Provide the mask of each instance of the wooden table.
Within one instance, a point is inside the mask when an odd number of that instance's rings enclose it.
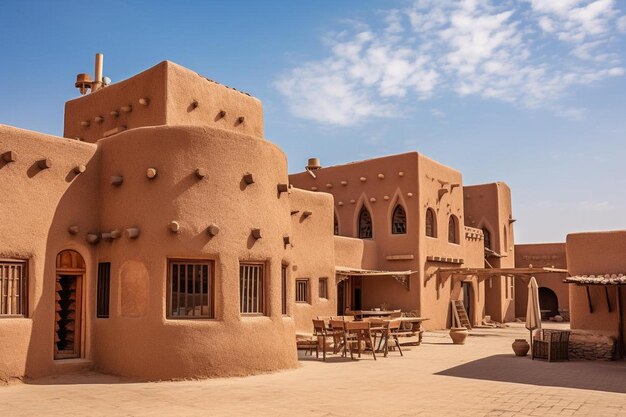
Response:
[[[388,310],[363,310],[359,312],[361,316],[376,317],[382,317],[389,316],[395,312],[397,312],[398,311]]]
[[[413,324],[411,332],[417,334],[418,338],[418,342],[405,342],[400,345],[414,345],[416,346],[421,344],[423,331],[420,324],[424,321],[429,320],[429,318],[415,317],[397,317],[399,318],[387,319],[382,320],[392,320],[396,321],[412,323]],[[368,318],[363,319],[368,321]]]

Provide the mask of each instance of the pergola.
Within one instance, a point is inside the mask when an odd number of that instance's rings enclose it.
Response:
[[[551,267],[537,267],[515,268],[480,268],[462,267],[458,268],[450,267],[443,267],[438,269],[432,274],[444,279],[453,276],[460,276],[464,277],[471,276],[475,276],[480,280],[502,276],[529,278],[534,275],[538,274],[555,273],[569,273],[566,269],[555,268]]]

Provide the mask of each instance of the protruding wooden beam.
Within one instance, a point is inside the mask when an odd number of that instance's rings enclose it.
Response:
[[[278,184],[277,185],[277,189],[278,193],[283,193],[288,192],[289,188],[288,184],[284,183],[280,183]]]
[[[213,237],[217,235],[220,231],[220,227],[216,224],[213,223],[209,225],[207,229],[207,234],[211,237]]]
[[[123,176],[119,175],[115,175],[117,176],[111,176],[111,178],[110,180],[112,185],[117,186],[123,185],[122,184],[124,179]]]
[[[249,173],[245,173],[243,177],[244,182],[249,185],[254,183],[255,181],[253,175],[254,174]]]
[[[129,113],[132,112],[132,105],[128,104],[130,105],[122,106],[120,109],[121,111],[125,113]]]
[[[7,163],[15,162],[17,159],[17,153],[14,151],[7,151],[2,154],[2,160]]]
[[[262,238],[261,229],[257,228],[253,228],[251,231],[251,236],[255,239],[257,240]]]
[[[198,168],[195,170],[195,174],[198,179],[203,179],[206,175],[206,171],[202,168]]]
[[[313,213],[310,211],[304,211],[302,214],[303,218],[307,218],[311,216],[312,216]]]
[[[174,220],[175,221],[171,221],[169,225],[169,228],[172,233],[179,233],[181,228],[179,222]]]
[[[68,227],[68,231],[71,235],[75,235],[78,234],[79,230],[79,226],[75,225],[72,225]]]
[[[48,169],[52,167],[52,163],[51,159],[47,158],[37,161],[37,166],[42,170]]]
[[[148,106],[149,105],[151,101],[150,98],[146,97],[143,97],[138,100],[140,105],[144,106]]]
[[[283,242],[285,246],[289,245],[291,243],[290,240],[290,236],[288,235],[284,235],[283,238]]]
[[[140,234],[140,229],[136,227],[132,227],[134,228],[127,228],[126,231],[128,238],[132,239],[136,239]]]
[[[146,174],[147,178],[152,179],[156,178],[158,173],[156,168],[149,168],[146,170]]]
[[[81,164],[78,165],[77,165],[73,168],[73,172],[78,175],[79,174],[84,173],[86,170],[86,166]]]
[[[94,244],[98,243],[100,239],[100,235],[98,234],[92,233],[88,233],[86,239],[90,244]]]
[[[116,239],[120,238],[122,234],[120,230],[119,229],[115,229],[110,232],[110,235],[112,239]]]

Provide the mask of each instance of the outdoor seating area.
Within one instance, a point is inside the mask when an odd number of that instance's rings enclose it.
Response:
[[[372,310],[370,311],[355,311],[353,315],[321,317],[312,320],[313,328],[313,335],[298,335],[297,340],[297,348],[312,356],[314,351],[317,359],[321,357],[324,362],[329,355],[339,355],[345,358],[361,358],[363,354],[371,355],[373,359],[377,359],[377,353],[387,357],[390,352],[396,352],[403,357],[402,345],[412,345],[416,346],[421,343],[423,331],[420,324],[428,318],[419,317],[414,313],[403,313],[399,310]],[[400,342],[400,337],[416,337],[418,340],[409,340],[403,343]]]

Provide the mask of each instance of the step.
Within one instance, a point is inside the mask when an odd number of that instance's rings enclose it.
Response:
[[[91,370],[93,367],[93,362],[90,360],[82,358],[76,358],[72,359],[61,359],[53,361],[53,373],[58,375],[63,374],[68,374],[79,373],[85,371]]]

